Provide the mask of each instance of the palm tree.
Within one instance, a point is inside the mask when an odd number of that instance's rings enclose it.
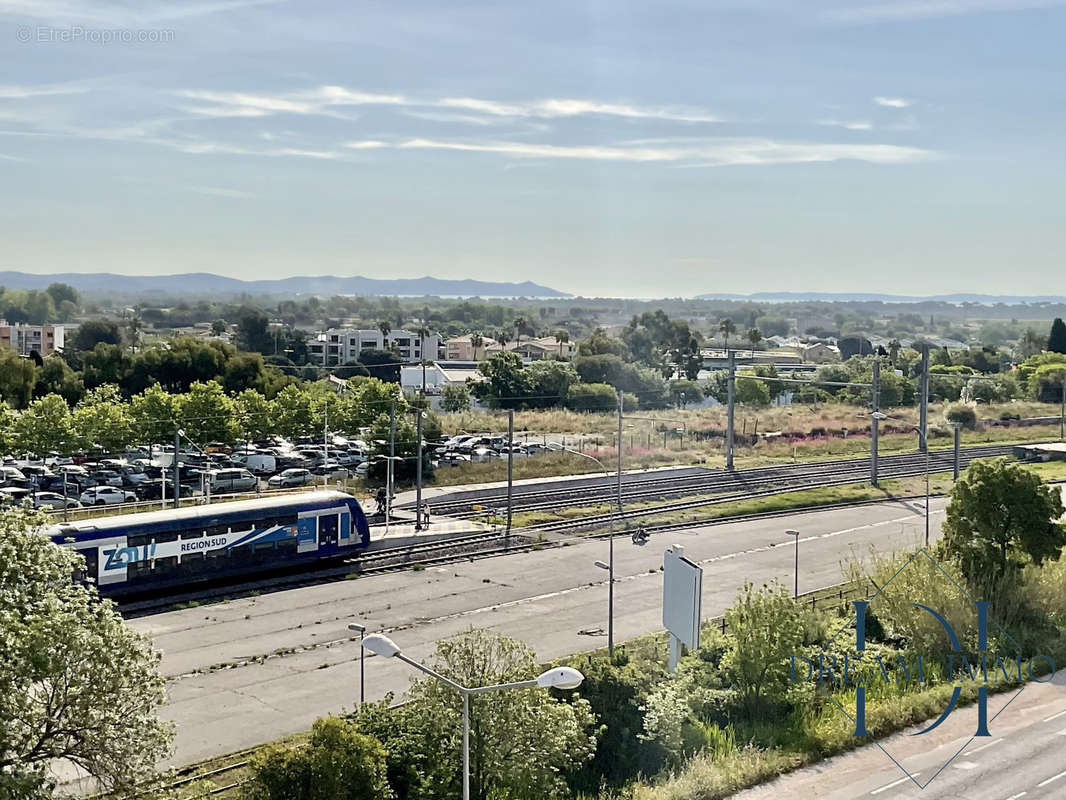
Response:
[[[751,357],[754,358],[754,352],[756,347],[762,339],[762,335],[758,328],[752,326],[747,333],[747,338],[752,346],[751,353]]]
[[[558,330],[555,335],[559,344],[559,353],[561,358],[562,356],[563,345],[569,342],[570,339],[569,334],[566,330]]]
[[[506,348],[506,346],[510,340],[509,335],[506,329],[502,329],[498,331],[495,337],[501,346],[501,348]]]
[[[519,316],[513,322],[516,333],[516,348],[520,346],[522,332],[526,329],[527,323],[524,317]]]
[[[382,349],[385,350],[389,349],[386,340],[392,329],[390,324],[387,320],[383,320],[378,323],[377,329],[381,332],[383,338]]]
[[[719,331],[723,334],[724,340],[724,349],[728,352],[728,346],[729,336],[737,332],[736,326],[730,318],[725,318],[719,322]]]
[[[473,350],[473,356],[475,361],[477,361],[477,352],[478,348],[483,346],[484,342],[483,335],[479,332],[475,332],[471,334],[470,340]]]
[[[902,346],[899,340],[894,337],[888,344],[888,351],[891,365],[895,368]]]

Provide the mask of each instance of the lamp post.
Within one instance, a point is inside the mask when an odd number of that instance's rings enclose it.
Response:
[[[930,455],[927,439],[927,432],[920,426],[911,426],[920,438],[921,449],[925,451],[925,546],[928,547],[930,542]],[[877,420],[883,420],[890,419],[889,416],[881,412],[875,412],[870,415]]]
[[[794,599],[798,599],[798,557],[799,531],[790,529],[785,532],[788,535],[792,535],[795,539],[794,577]]]
[[[365,702],[365,650],[362,645],[365,640],[365,636],[366,626],[358,623],[352,623],[347,626],[348,630],[360,633],[360,709]]]
[[[582,682],[584,677],[580,671],[570,667],[556,667],[543,672],[536,679],[478,687],[466,687],[426,666],[407,657],[392,640],[382,634],[372,634],[362,639],[362,648],[376,655],[398,659],[459,692],[463,700],[463,722],[462,741],[463,763],[462,779],[463,789],[463,800],[470,800],[470,771],[469,734],[470,730],[469,701],[471,695],[510,689],[539,688],[576,689]]]
[[[608,648],[609,658],[613,658],[614,630],[613,619],[614,597],[614,524],[612,515],[609,525],[608,539],[609,543],[609,557],[606,567],[609,573],[608,580],[609,585],[608,598]],[[548,449],[559,452],[567,452],[594,461],[604,472],[605,476],[610,477],[610,472],[600,460],[591,455],[567,448],[560,444],[554,442],[547,445]],[[620,485],[620,471],[619,473],[618,507],[620,516],[622,511]],[[603,563],[598,561],[598,565]]]

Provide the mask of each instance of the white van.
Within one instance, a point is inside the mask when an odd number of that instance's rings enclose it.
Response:
[[[272,454],[264,453],[239,453],[235,452],[231,457],[234,462],[241,464],[254,475],[272,475],[277,471],[276,456]]]
[[[207,473],[208,479],[212,493],[242,492],[255,490],[259,480],[246,469],[214,469]]]

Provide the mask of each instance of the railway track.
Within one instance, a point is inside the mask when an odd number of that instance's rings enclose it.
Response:
[[[695,494],[724,494],[756,491],[777,484],[796,484],[815,485],[827,479],[850,477],[852,481],[864,480],[869,473],[869,457],[811,463],[775,465],[731,472],[716,470],[686,476],[652,476],[622,481],[622,503]],[[539,488],[532,491],[515,491],[512,499],[514,511],[550,510],[563,507],[615,502],[618,494],[613,480],[600,480],[593,485],[581,487]],[[433,513],[462,518],[471,518],[477,516],[471,505],[502,506],[506,504],[506,493],[500,493],[450,501],[436,501],[433,505]],[[878,476],[886,478],[911,475],[907,470],[916,466],[924,472],[925,456],[922,452],[881,456]],[[960,465],[964,466],[974,459],[1009,455],[1012,445],[986,445],[964,448],[960,452]],[[954,453],[950,450],[932,450],[930,454],[930,471],[941,471],[952,468]]]

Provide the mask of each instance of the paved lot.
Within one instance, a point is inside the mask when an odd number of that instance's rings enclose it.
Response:
[[[583,541],[563,548],[481,560],[422,571],[384,574],[141,618],[130,625],[152,636],[164,653],[162,669],[169,678],[169,702],[163,713],[179,726],[173,763],[183,764],[264,742],[308,727],[320,715],[352,708],[358,699],[358,646],[345,627],[351,622],[363,622],[371,632],[385,630],[415,659],[429,656],[436,640],[472,625],[490,628],[527,641],[546,660],[605,645],[605,638],[595,633],[606,626],[606,574],[591,563],[606,556],[606,541]],[[704,615],[713,617],[729,605],[745,580],[760,582],[776,578],[792,583],[793,540],[782,532],[788,528],[800,529],[800,592],[840,581],[839,561],[853,551],[861,556],[870,545],[886,550],[914,543],[924,530],[921,514],[901,502],[662,533],[644,548],[616,539],[616,635],[619,641],[661,628],[661,564],[663,548],[675,542],[685,545],[686,555],[704,565]],[[367,695],[370,699],[405,690],[412,673],[403,663],[372,657],[366,663]],[[934,512],[944,504],[934,500]]]

